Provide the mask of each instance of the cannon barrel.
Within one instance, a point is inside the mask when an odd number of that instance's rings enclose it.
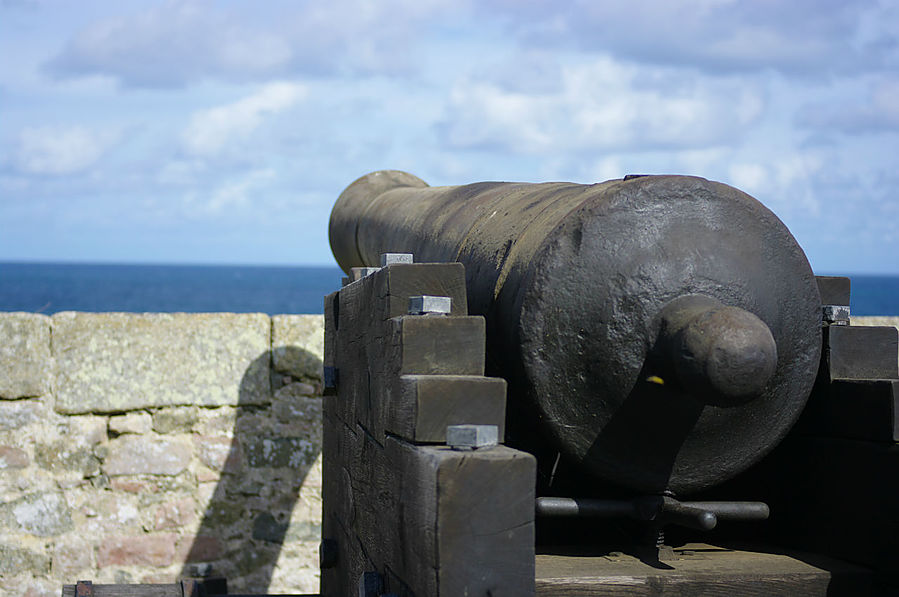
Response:
[[[462,262],[466,269],[469,311],[488,318],[488,370],[509,382],[508,421],[509,444],[539,452],[547,444],[592,476],[638,491],[687,493],[717,484],[755,463],[783,438],[800,413],[814,383],[820,355],[821,303],[807,258],[784,224],[758,201],[731,186],[687,176],[638,176],[596,184],[487,182],[453,187],[431,187],[416,177],[400,171],[379,171],[359,178],[341,194],[332,211],[329,232],[333,254],[344,271],[356,266],[377,266],[382,252],[408,252],[419,262]]]

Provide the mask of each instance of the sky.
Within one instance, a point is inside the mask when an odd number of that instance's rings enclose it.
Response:
[[[0,0],[0,261],[332,265],[326,227],[331,207],[342,190],[358,177],[378,169],[403,169],[436,186],[493,180],[598,182],[632,173],[690,174],[728,183],[753,195],[782,219],[797,238],[817,273],[899,273],[899,0],[603,0],[360,0],[236,2],[149,2]]]

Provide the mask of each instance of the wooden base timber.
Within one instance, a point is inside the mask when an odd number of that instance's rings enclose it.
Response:
[[[605,552],[593,550],[593,555],[581,555],[563,550],[538,554],[536,560],[536,593],[538,597],[580,597],[603,595],[653,596],[658,595],[799,596],[879,595],[874,576],[869,569],[816,555],[795,552],[773,553],[748,549],[733,549],[705,544],[688,544],[674,550],[660,561],[656,558],[640,557],[616,551]]]

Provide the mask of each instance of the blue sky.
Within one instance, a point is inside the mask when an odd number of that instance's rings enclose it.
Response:
[[[331,264],[326,225],[331,206],[343,188],[362,174],[382,168],[403,169],[436,186],[490,180],[595,182],[634,173],[691,173],[731,184],[751,193],[788,224],[818,273],[899,273],[899,1],[653,0],[604,1],[420,0],[331,0],[327,2],[123,2],[0,0],[0,260],[200,263]]]

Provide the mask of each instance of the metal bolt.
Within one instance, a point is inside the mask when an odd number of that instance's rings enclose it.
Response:
[[[850,319],[850,307],[842,305],[823,305],[823,321],[828,324],[835,325],[849,325]]]
[[[384,253],[380,255],[380,264],[382,268],[392,264],[401,263],[413,263],[413,253]]]
[[[408,313],[414,315],[432,315],[436,314],[445,315],[450,314],[452,307],[452,301],[451,297],[439,296],[422,295],[420,296],[413,296],[409,297],[409,304]]]
[[[494,425],[451,425],[446,428],[446,443],[455,450],[470,450],[487,447],[496,446],[498,443],[498,426]]]

